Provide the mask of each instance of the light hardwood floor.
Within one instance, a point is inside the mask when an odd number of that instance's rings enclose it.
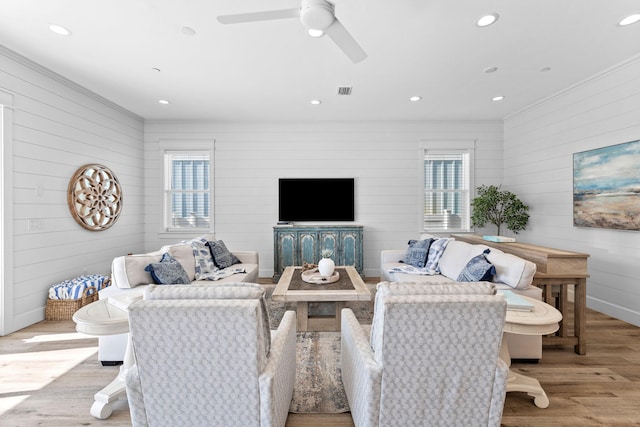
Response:
[[[545,410],[534,406],[531,399],[523,393],[508,393],[502,422],[507,426],[640,426],[640,328],[625,323],[588,309],[587,314],[588,347],[586,356],[579,356],[568,347],[561,348],[545,347],[543,359],[537,364],[513,364],[515,370],[539,379],[549,396],[551,405]],[[94,393],[113,379],[117,372],[117,367],[102,367],[97,360],[97,339],[76,334],[72,321],[52,322],[45,321],[4,337],[0,337],[0,427],[17,426],[89,426],[118,427],[131,425],[126,400],[118,402],[113,415],[107,420],[97,420],[88,414]],[[342,414],[290,414],[286,427],[342,427],[353,426],[350,413]]]

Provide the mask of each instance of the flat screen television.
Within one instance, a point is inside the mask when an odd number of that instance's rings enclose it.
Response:
[[[354,202],[355,198],[354,189],[355,185],[354,178],[279,178],[279,201],[278,218],[279,222],[326,221],[334,222],[341,221],[355,221]]]

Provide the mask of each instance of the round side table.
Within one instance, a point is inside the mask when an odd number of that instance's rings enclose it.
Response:
[[[74,313],[73,320],[76,324],[76,330],[81,333],[97,336],[120,334],[129,332],[128,312],[113,305],[107,299],[96,301],[85,306]],[[129,340],[122,366],[117,377],[109,384],[94,395],[94,402],[90,410],[91,415],[99,419],[107,419],[112,413],[112,403],[126,394],[125,384],[127,369],[133,365],[133,357]]]
[[[529,335],[546,335],[556,332],[559,328],[559,323],[562,319],[562,314],[552,306],[543,302],[528,297],[520,296],[525,299],[534,306],[533,311],[519,311],[507,309],[504,332],[509,332],[514,334]],[[516,391],[526,392],[530,396],[534,397],[534,404],[540,408],[547,408],[549,405],[549,400],[538,380],[515,372],[509,369],[509,374],[507,386],[507,392]],[[510,368],[511,360],[508,348],[503,339],[501,350],[501,357]]]

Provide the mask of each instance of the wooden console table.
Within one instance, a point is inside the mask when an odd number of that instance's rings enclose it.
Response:
[[[542,288],[544,302],[557,307],[565,319],[568,319],[568,285],[574,285],[574,329],[573,336],[569,334],[564,320],[560,324],[557,334],[543,337],[543,344],[558,345],[573,345],[576,353],[582,355],[586,354],[586,286],[588,277],[587,262],[589,254],[568,251],[541,246],[517,242],[509,243],[497,243],[484,240],[481,236],[470,234],[456,234],[451,236],[457,240],[475,244],[483,244],[520,257],[536,264],[537,270],[533,280],[533,284]],[[559,287],[558,294],[554,295],[554,285]]]

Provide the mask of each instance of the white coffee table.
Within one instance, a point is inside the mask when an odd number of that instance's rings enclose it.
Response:
[[[521,311],[507,310],[504,332],[523,335],[547,335],[556,332],[559,328],[559,323],[562,319],[562,314],[552,306],[541,301],[519,295],[535,306],[532,311]],[[534,404],[540,408],[547,408],[549,405],[549,400],[538,380],[515,372],[510,369],[507,386],[507,392],[517,391],[525,392],[530,396],[534,397]],[[508,348],[503,338],[501,350],[501,357],[510,368],[511,360]]]
[[[97,336],[120,334],[129,332],[129,325],[127,312],[111,304],[106,299],[96,301],[83,307],[74,313],[73,320],[76,324],[76,330],[81,333]],[[94,395],[94,402],[90,410],[91,415],[99,419],[106,419],[113,413],[112,404],[126,394],[125,383],[128,368],[133,365],[133,357],[131,349],[130,336],[126,351],[124,360],[117,377],[109,384]]]

